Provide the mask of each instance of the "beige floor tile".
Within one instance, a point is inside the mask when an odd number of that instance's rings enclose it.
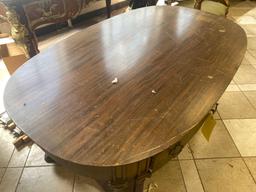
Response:
[[[241,92],[225,92],[221,98],[218,102],[219,103],[218,110],[219,113],[222,119],[229,119],[248,118],[256,118],[256,112],[255,108],[251,105],[245,95]]]
[[[256,48],[256,37],[248,37],[247,40],[248,38],[247,45],[247,49],[251,50],[255,50]],[[256,19],[255,20],[256,22]]]
[[[256,84],[240,84],[242,85],[238,85],[242,92],[243,91],[256,91]]]
[[[255,180],[256,180],[256,158],[255,157],[253,158],[244,158],[245,162],[247,165],[249,169]]]
[[[249,54],[250,53],[252,57],[256,58],[256,50],[248,50]],[[253,27],[255,31],[256,34],[256,28],[255,30],[256,25],[253,25]],[[252,64],[256,64],[256,63],[252,62]],[[255,61],[255,60],[254,59],[254,61]]]
[[[252,51],[247,51],[245,55],[245,57],[248,62],[248,64],[256,64],[256,59],[255,55],[251,54],[254,52]],[[253,26],[256,28],[256,25]]]
[[[210,192],[256,192],[256,185],[253,180],[247,168],[242,159],[209,159],[207,160],[196,160],[196,163],[199,173],[200,174],[205,191]]]
[[[240,65],[240,66],[237,72],[234,77],[234,82],[235,80],[236,84],[255,84],[256,82],[256,69],[251,65]]]
[[[193,160],[184,160],[180,161],[180,163],[182,172],[186,187],[187,191],[188,192],[204,192],[203,187],[200,180],[196,167]]]
[[[254,91],[249,91],[251,92],[247,91],[249,92],[244,92],[244,93],[249,100],[256,109],[256,90]]]
[[[235,119],[231,120],[224,120],[224,122],[237,147],[240,152],[242,156],[256,156],[256,119]]]
[[[104,191],[100,185],[94,180],[90,178],[81,176],[76,176],[74,188],[74,192],[104,192]]]
[[[31,150],[26,163],[26,166],[35,166],[48,165],[52,165],[51,163],[47,163],[44,159],[44,154],[45,154],[43,150],[35,144],[33,144],[31,148]]]
[[[241,25],[241,26],[246,32],[247,36],[256,36],[256,27],[255,29],[256,24],[250,24],[248,25]]]
[[[6,169],[7,168],[0,168],[0,184],[2,179],[2,178]]]
[[[239,25],[255,25],[255,20],[252,16],[244,15],[236,16],[238,15],[229,15],[232,16],[234,18],[234,22],[235,22]]]
[[[239,87],[237,85],[233,84],[232,84],[230,85],[229,85],[225,91],[226,92],[236,91],[240,91]]]
[[[3,192],[14,192],[16,188],[16,186],[18,183],[22,170],[22,168],[7,168],[7,169],[2,179],[2,181],[0,185],[0,191]]]
[[[239,7],[231,7],[229,10],[228,14],[229,16],[233,16],[237,17],[242,16],[249,12],[251,9],[248,7],[241,7],[243,8]]]
[[[192,153],[190,149],[190,147],[188,144],[184,146],[184,147],[178,156],[178,157],[179,160],[184,159],[182,160],[186,159],[184,160],[188,159],[186,160],[191,159],[193,159]]]
[[[255,5],[256,6],[254,3],[253,7],[250,8],[251,10],[245,14],[248,15],[253,16],[255,19],[256,17]]]
[[[13,138],[9,131],[4,129],[1,126],[0,129],[0,167],[7,167],[8,163],[10,159],[14,149],[14,145],[12,144],[13,140]]]
[[[8,167],[22,167],[24,166],[29,153],[31,147],[29,146],[25,146],[25,147],[19,150],[15,149],[15,150],[12,156],[9,164]]]
[[[72,188],[74,179],[74,174],[70,171],[58,166],[51,166],[49,167],[33,167],[25,168],[21,177],[19,184],[17,188],[17,192],[72,192]]]
[[[241,65],[250,64],[248,60],[244,57],[241,63]]]
[[[236,15],[232,16],[234,19],[235,17],[235,19],[237,23],[242,25],[249,24],[256,24],[256,20],[254,16],[250,15],[234,16]]]
[[[251,65],[256,69],[256,64]]]
[[[240,155],[233,142],[223,123],[221,120],[217,120],[211,136],[209,142],[207,141],[200,131],[193,137],[189,143],[192,151],[193,151],[194,158],[204,158],[225,157],[239,157]]]
[[[182,176],[182,175],[179,163],[178,161],[170,161],[161,168],[155,172],[153,174],[151,178],[145,180],[145,188],[147,188],[151,182],[157,185],[157,190],[156,188],[155,192],[167,192],[171,191],[184,192],[186,191]]]
[[[179,155],[178,156],[179,161],[180,160],[185,159],[193,159],[192,153],[190,149],[190,146],[187,144],[183,149]]]
[[[236,84],[233,79],[230,83],[230,85],[232,85]]]

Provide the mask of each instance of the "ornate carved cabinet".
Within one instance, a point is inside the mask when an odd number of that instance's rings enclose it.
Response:
[[[10,23],[11,27],[11,34],[17,43],[22,46],[28,58],[34,56],[39,52],[37,44],[37,39],[33,30],[40,26],[46,24],[62,22],[75,17],[79,15],[82,10],[86,7],[91,0],[0,0],[0,18]],[[108,16],[110,16],[110,12],[111,0],[106,0],[106,3],[108,12]]]

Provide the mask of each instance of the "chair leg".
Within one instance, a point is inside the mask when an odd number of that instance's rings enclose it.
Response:
[[[106,5],[107,13],[107,17],[110,18],[111,16],[111,0],[106,0]]]

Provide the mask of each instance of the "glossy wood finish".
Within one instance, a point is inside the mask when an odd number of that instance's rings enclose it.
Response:
[[[153,156],[167,149],[172,145],[201,120],[218,100],[232,79],[242,60],[246,49],[246,37],[244,32],[238,25],[227,19],[191,9],[178,7],[148,7],[117,16],[93,26],[55,45],[34,57],[14,73],[7,85],[4,97],[5,106],[9,115],[20,128],[50,155],[74,165],[87,166],[110,167],[134,163]],[[120,81],[116,84],[110,83],[116,77]]]

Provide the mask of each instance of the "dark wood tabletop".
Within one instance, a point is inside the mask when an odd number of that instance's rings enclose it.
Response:
[[[9,81],[5,90],[4,101],[7,112],[17,125],[42,148],[51,155],[75,164],[104,167],[129,164],[152,156],[166,149],[178,140],[204,117],[221,96],[237,70],[243,58],[247,43],[245,33],[238,25],[227,19],[187,8],[166,6],[139,9],[117,16],[90,27],[56,44],[34,57],[16,71]],[[118,83],[111,83],[117,77]]]

